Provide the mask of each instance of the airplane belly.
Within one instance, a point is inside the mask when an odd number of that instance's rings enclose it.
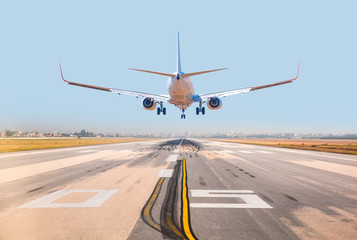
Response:
[[[193,101],[192,96],[194,93],[192,86],[192,84],[187,84],[187,81],[184,81],[184,79],[179,79],[181,80],[176,80],[172,81],[169,87],[169,93],[171,97],[172,98],[168,101],[171,103],[182,109],[185,109],[192,105]]]

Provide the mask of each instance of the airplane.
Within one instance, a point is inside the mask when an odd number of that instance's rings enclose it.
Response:
[[[161,114],[166,115],[166,107],[162,107],[164,103],[170,103],[177,107],[181,110],[181,119],[186,119],[185,112],[193,103],[198,103],[198,107],[196,107],[196,115],[200,114],[205,115],[205,107],[202,105],[206,103],[208,108],[212,110],[216,110],[222,108],[222,98],[229,96],[276,86],[291,83],[298,78],[300,65],[300,61],[299,63],[296,77],[291,79],[270,84],[232,90],[217,92],[206,94],[196,94],[190,77],[201,74],[224,70],[228,68],[217,69],[197,72],[187,73],[182,72],[181,67],[180,49],[179,32],[177,38],[177,57],[176,72],[172,73],[165,73],[145,70],[130,68],[128,69],[131,70],[154,74],[169,77],[168,82],[168,91],[169,95],[159,94],[155,94],[119,89],[90,85],[64,80],[62,69],[59,63],[62,80],[71,85],[83,87],[110,92],[116,93],[120,96],[121,94],[133,96],[138,99],[139,97],[144,98],[142,102],[142,107],[146,110],[153,110],[157,109],[157,115]]]

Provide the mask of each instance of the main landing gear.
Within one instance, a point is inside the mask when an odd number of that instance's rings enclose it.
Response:
[[[160,114],[162,111],[163,115],[166,115],[166,107],[163,107],[163,103],[161,101],[160,103],[160,107],[157,108],[157,115],[161,115]]]
[[[185,112],[184,114],[185,110],[186,109],[182,109],[181,119],[185,119]]]
[[[196,107],[196,115],[200,115],[199,114],[201,111],[202,115],[205,115],[205,107],[202,107],[202,101],[199,102],[199,107]]]

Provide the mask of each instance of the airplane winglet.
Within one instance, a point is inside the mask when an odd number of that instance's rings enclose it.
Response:
[[[293,81],[297,79],[299,74],[300,64],[300,60],[298,66],[297,74],[295,78],[291,79]]]
[[[250,91],[253,91],[266,88],[271,87],[272,87],[285,84],[291,83],[298,78],[300,65],[300,61],[299,61],[297,73],[296,77],[291,79],[275,83],[271,84],[263,85],[250,88]]]
[[[63,80],[64,81],[68,83],[70,81],[65,80],[63,76],[61,65],[61,63],[59,63],[60,70],[61,76]]]

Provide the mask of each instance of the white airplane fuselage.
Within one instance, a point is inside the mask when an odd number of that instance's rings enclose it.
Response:
[[[191,106],[194,101],[193,102],[192,96],[196,94],[195,93],[191,79],[188,77],[179,77],[179,79],[178,80],[176,77],[172,77],[168,79],[168,92],[170,96],[170,100],[168,102],[175,105],[177,107],[181,109],[186,109]],[[173,73],[173,74],[177,75],[177,72]],[[185,74],[181,72],[180,74]]]

